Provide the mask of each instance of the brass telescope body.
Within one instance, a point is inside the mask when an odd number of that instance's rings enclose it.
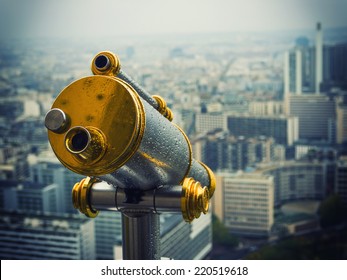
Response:
[[[118,57],[109,52],[100,52],[92,61],[93,76],[82,78],[68,85],[58,96],[46,116],[45,121],[51,146],[58,159],[70,170],[88,176],[73,187],[73,202],[75,207],[89,217],[95,217],[99,210],[113,210],[125,212],[131,209],[140,209],[153,213],[181,211],[184,219],[189,222],[207,212],[210,199],[215,189],[215,179],[212,171],[205,165],[193,159],[190,141],[181,128],[172,123],[173,115],[162,97],[149,95],[121,71]]]

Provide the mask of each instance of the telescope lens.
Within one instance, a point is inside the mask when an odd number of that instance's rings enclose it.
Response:
[[[73,153],[80,153],[84,151],[87,147],[90,141],[91,137],[90,133],[85,128],[81,127],[75,127],[68,131],[68,132],[66,136],[66,146],[69,151]]]
[[[96,57],[95,62],[94,62],[97,69],[102,70],[104,70],[108,68],[110,64],[108,57],[104,55],[98,55],[100,56]]]
[[[71,144],[71,148],[76,152],[84,150],[88,143],[88,134],[84,131],[79,131],[77,134],[72,137]]]
[[[77,159],[82,159],[86,163],[92,163],[100,159],[105,153],[107,144],[104,137],[102,133],[96,129],[92,127],[86,127],[77,126],[70,129],[65,136],[65,146],[68,151],[73,154],[77,156]]]

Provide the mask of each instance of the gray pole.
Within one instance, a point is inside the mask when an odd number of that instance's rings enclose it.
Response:
[[[161,258],[160,253],[160,230],[159,215],[151,212],[141,212],[138,210],[133,211],[129,210],[122,210],[122,223],[123,255],[123,260],[156,260]]]
[[[126,82],[132,86],[138,94],[152,106],[156,109],[159,107],[157,101],[145,90],[135,81],[123,71],[121,70],[120,70],[117,76],[118,77]]]

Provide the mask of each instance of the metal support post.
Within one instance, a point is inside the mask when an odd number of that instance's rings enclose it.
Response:
[[[122,218],[123,260],[155,260],[160,259],[160,230],[159,215],[154,213],[148,212],[137,212],[139,211],[132,212],[128,210],[122,213]]]

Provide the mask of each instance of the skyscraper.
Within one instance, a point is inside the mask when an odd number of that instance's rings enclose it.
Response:
[[[291,94],[300,95],[305,92],[312,92],[319,93],[321,85],[323,81],[323,70],[329,66],[323,63],[324,59],[323,58],[323,36],[321,23],[317,23],[315,46],[309,46],[307,38],[297,38],[296,45],[292,50],[285,52],[284,57],[284,94]]]
[[[290,93],[294,93],[300,95],[302,92],[302,53],[300,49],[297,49],[293,51],[288,52],[290,51],[285,52],[284,59],[284,92],[285,94]]]
[[[324,65],[323,72],[323,81],[321,87],[322,90],[327,92],[328,91],[335,88],[339,88],[343,90],[347,90],[347,43],[340,43],[323,47],[323,64]]]
[[[248,236],[268,236],[274,221],[274,182],[272,176],[262,174],[237,172],[233,174],[229,173],[217,173],[217,185],[220,187],[216,189],[213,200],[213,211],[217,216],[232,233]]]
[[[116,245],[120,245],[122,242],[122,232],[121,213],[113,211],[102,211],[94,221],[95,225],[95,233],[96,255],[96,259],[103,260],[111,260],[115,258],[113,248]]]
[[[309,46],[307,38],[299,38],[294,48],[284,53],[284,94],[295,94],[299,95],[308,92],[315,92],[315,60],[315,47]],[[300,42],[304,40],[304,43]]]
[[[333,124],[335,119],[335,101],[325,95],[321,94],[306,94],[304,95],[287,95],[286,98],[288,113],[290,116],[298,118],[298,138],[302,140],[330,141],[328,140],[335,138],[329,135],[329,131],[333,131],[335,130],[329,129],[329,125]]]
[[[336,142],[339,144],[347,143],[347,104],[343,103],[339,103],[336,107]]]
[[[189,224],[182,220],[182,215],[173,214],[175,215],[169,214],[161,215],[161,253],[162,257],[166,257],[177,260],[202,259],[212,250],[212,237],[211,214],[209,213],[195,220],[190,224]]]
[[[249,103],[249,107],[248,107],[250,115],[263,116],[274,116],[283,115],[284,113],[284,105],[283,101],[253,101]]]
[[[62,196],[63,208],[62,213],[77,213],[77,211],[73,206],[71,202],[71,192],[73,187],[75,183],[79,182],[83,177],[83,176],[75,173],[63,167],[57,160],[53,154],[45,154],[46,157],[40,156],[31,164],[30,169],[30,176],[32,181],[37,184],[42,184],[46,185],[54,183],[59,186],[59,190]]]
[[[267,137],[271,137],[275,139],[277,143],[287,145],[292,145],[298,138],[298,118],[294,115],[288,117],[284,116],[262,116],[240,115],[229,115],[227,118],[227,123],[229,132],[233,135],[237,136],[252,137],[263,136]]]
[[[207,132],[212,130],[219,129],[227,130],[227,119],[225,114],[221,113],[197,113],[196,116],[195,125],[195,129],[197,133]]]
[[[315,67],[316,65],[315,85],[315,92],[318,93],[320,92],[320,86],[323,80],[323,36],[322,32],[321,23],[319,22],[317,23],[316,32],[316,60]]]
[[[275,157],[274,150],[276,144],[274,138],[260,137],[248,137],[240,136],[236,137],[226,132],[217,132],[213,134],[209,133],[201,136],[193,142],[194,154],[198,160],[205,162],[211,169],[215,171],[219,170],[230,171],[245,170],[247,166],[251,166],[259,162],[269,162]]]
[[[18,183],[14,186],[4,187],[3,194],[3,201],[4,209],[13,211],[17,210],[26,211],[34,211],[44,213],[63,213],[63,205],[61,192],[59,186],[55,184],[51,184],[46,186],[41,184],[33,183],[25,182],[27,183]]]
[[[323,163],[300,162],[290,161],[286,161],[284,162],[278,162],[268,165],[261,166],[257,171],[259,173],[265,175],[273,176],[275,188],[274,193],[274,205],[278,206],[290,200],[309,199],[322,199],[325,197],[327,190],[325,167]]]
[[[317,23],[316,30],[315,46],[308,46],[308,40],[303,40],[303,38],[299,38],[294,48],[284,53],[284,94],[295,94],[299,95],[306,92],[313,93],[327,92],[332,89],[337,87],[342,89],[347,90],[347,43],[340,43],[328,45],[324,44],[322,27],[321,23]]]
[[[337,163],[335,177],[336,175],[335,182],[335,191],[340,197],[343,203],[344,207],[346,207],[347,209],[347,157],[345,156],[339,159]]]

